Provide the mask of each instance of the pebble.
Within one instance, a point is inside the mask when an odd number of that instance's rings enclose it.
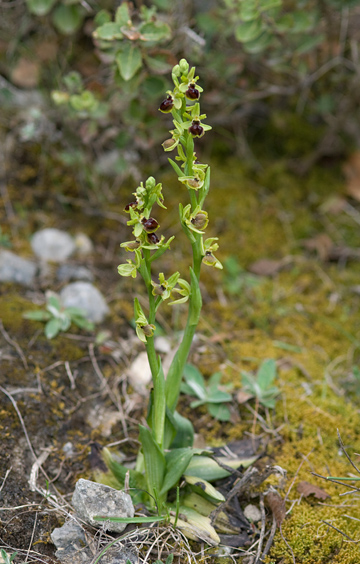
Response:
[[[152,376],[150,368],[146,351],[143,351],[137,356],[130,366],[128,370],[128,379],[129,383],[136,392],[143,396],[148,396],[149,393],[147,387],[150,382],[151,382]]]
[[[35,233],[32,238],[31,245],[34,253],[38,258],[46,261],[59,262],[63,262],[73,254],[76,249],[75,240],[67,232],[52,228],[46,228]]]
[[[83,266],[79,266],[67,264],[61,264],[57,270],[56,277],[59,282],[63,282],[73,280],[79,280],[91,282],[95,279],[91,271],[87,268]]]
[[[93,244],[91,240],[86,234],[82,233],[77,233],[74,238],[76,247],[76,251],[78,255],[83,256],[84,256],[88,255],[92,253],[94,248]]]
[[[257,506],[250,504],[245,507],[245,508],[243,512],[246,518],[251,522],[257,522],[261,520],[261,512],[260,510]]]
[[[62,527],[54,529],[51,535],[51,538],[57,549],[55,556],[64,564],[88,564],[93,561],[96,556],[95,547],[91,549],[85,536],[84,531],[80,525],[74,521],[67,521]],[[139,563],[137,556],[125,547],[118,547],[114,546],[109,548],[99,561],[99,564],[126,564],[128,559],[133,564]]]
[[[109,309],[103,296],[97,288],[88,282],[79,281],[68,284],[61,290],[60,295],[61,302],[64,308],[73,307],[77,307],[83,309],[86,313],[87,320],[97,323],[102,322],[107,314],[109,313]]]
[[[0,282],[13,282],[21,284],[25,286],[32,286],[37,270],[37,266],[32,261],[23,258],[7,250],[0,250]]]
[[[79,479],[76,484],[72,499],[73,506],[80,519],[93,526],[100,528],[104,527],[105,522],[93,520],[95,516],[99,515],[107,517],[113,517],[128,518],[134,516],[134,507],[130,496],[123,491],[116,490],[108,486],[87,480],[83,479]],[[127,524],[122,522],[116,522],[106,521],[106,528],[108,531],[121,533],[126,528]]]

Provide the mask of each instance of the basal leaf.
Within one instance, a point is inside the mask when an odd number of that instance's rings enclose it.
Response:
[[[165,455],[166,463],[166,472],[162,488],[159,495],[164,495],[174,486],[175,486],[185,471],[188,465],[194,454],[191,448],[181,448],[172,450]]]
[[[142,66],[142,57],[140,49],[136,46],[130,43],[126,43],[122,49],[122,50],[117,53],[116,58],[116,62],[118,66],[120,74],[125,81],[130,80]]]
[[[175,448],[192,447],[194,440],[194,429],[191,421],[181,415],[176,411],[175,411],[173,415],[176,426],[176,434],[174,439],[171,444],[171,448]]]
[[[139,436],[143,451],[146,474],[146,479],[150,494],[159,502],[159,497],[163,482],[165,472],[166,464],[164,455],[154,439],[149,429],[141,425],[139,427]]]
[[[51,316],[49,312],[41,310],[36,310],[32,311],[28,311],[23,314],[23,318],[32,320],[45,321],[49,320]]]

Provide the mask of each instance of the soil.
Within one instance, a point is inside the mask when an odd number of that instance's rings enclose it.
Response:
[[[360,553],[356,541],[360,540],[357,493],[340,498],[345,488],[312,475],[348,476],[355,472],[339,447],[337,428],[352,459],[360,451],[359,378],[356,369],[359,363],[359,263],[355,252],[359,245],[359,203],[345,196],[345,180],[336,165],[314,168],[306,178],[300,179],[281,162],[264,164],[263,172],[254,173],[238,162],[219,163],[212,159],[212,188],[207,209],[210,219],[209,236],[219,236],[220,249],[216,256],[225,263],[224,271],[204,268],[202,283],[204,309],[190,358],[206,377],[221,369],[224,381],[234,385],[231,423],[215,421],[204,408],[191,411],[189,398],[181,397],[181,412],[192,419],[197,433],[208,445],[219,446],[235,440],[257,437],[266,453],[258,465],[275,464],[286,470],[288,479],[271,476],[259,489],[248,493],[243,502],[259,503],[259,494],[273,487],[286,502],[287,513],[266,561],[278,564],[359,563]],[[25,257],[31,257],[30,236],[38,229],[52,226],[72,233],[85,232],[94,243],[94,252],[86,258],[75,257],[69,262],[89,267],[95,275],[95,284],[106,297],[111,314],[92,334],[73,328],[49,341],[44,335],[42,323],[23,319],[23,312],[44,303],[44,291],[61,289],[55,277],[56,265],[50,264],[31,289],[8,283],[0,285],[0,361],[1,365],[0,420],[1,445],[0,462],[0,544],[8,553],[19,551],[13,562],[57,562],[49,533],[65,521],[76,479],[92,477],[90,450],[92,442],[102,445],[137,437],[137,423],[144,416],[147,401],[126,384],[126,369],[143,348],[131,328],[133,297],[143,291],[140,280],[119,279],[116,266],[126,259],[118,244],[131,238],[122,210],[135,187],[124,183],[114,198],[86,189],[55,161],[43,173],[35,145],[12,157],[7,185],[11,208],[1,201],[2,230],[10,236],[11,250]],[[186,272],[190,252],[177,224],[178,187],[172,175],[162,175],[167,211],[159,210],[158,218],[164,236],[177,235],[171,250],[163,256],[158,270],[170,275],[176,269]],[[242,389],[241,370],[254,371],[266,357],[277,360],[279,394],[274,411],[257,405],[253,398],[237,403],[237,392]],[[165,307],[161,313],[159,331],[175,341],[177,329],[182,327],[184,312],[181,307],[176,317]],[[297,485],[305,480],[325,490],[332,498],[323,500],[297,492]],[[134,443],[124,442],[119,447],[126,457],[134,456]],[[334,247],[354,250],[333,260],[330,251]],[[318,237],[325,234],[331,243],[325,248]],[[106,339],[100,345],[95,337],[106,330]],[[39,456],[43,463],[37,473],[34,465]],[[267,258],[262,269],[254,262]],[[270,506],[267,510],[267,523],[272,521]],[[269,260],[276,262],[269,273]]]

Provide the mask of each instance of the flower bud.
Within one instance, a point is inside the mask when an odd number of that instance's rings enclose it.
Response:
[[[137,202],[131,202],[125,206],[124,211],[129,212],[130,210],[130,208],[136,208],[137,206]]]
[[[152,337],[154,333],[155,329],[155,326],[152,324],[146,324],[148,325],[141,326],[141,328],[143,332],[146,337]]]
[[[147,219],[145,218],[144,217],[141,221],[144,229],[147,233],[152,233],[156,231],[159,227],[159,225],[157,221],[153,218],[151,217]]]
[[[196,86],[194,82],[193,82],[189,84],[188,88],[185,93],[186,98],[190,99],[191,100],[198,100],[200,97],[200,93]]]
[[[170,113],[173,108],[174,104],[174,100],[173,100],[172,96],[169,95],[160,105],[159,110],[164,113]]]
[[[150,176],[146,181],[145,185],[147,190],[149,190],[155,187],[156,183],[154,177]]]
[[[202,137],[204,134],[204,129],[201,125],[199,120],[193,120],[191,125],[188,130],[191,135],[195,137]]]
[[[180,70],[182,74],[187,74],[189,70],[189,64],[184,58],[180,60],[179,65]]]
[[[160,239],[158,237],[155,233],[148,233],[147,236],[148,241],[150,244],[154,244],[154,245],[159,243]]]
[[[176,77],[180,76],[181,72],[180,67],[178,64],[174,66],[172,70],[172,74]]]
[[[207,213],[203,212],[200,212],[196,214],[196,216],[191,219],[191,222],[196,228],[201,229],[206,227],[208,223],[208,217]]]

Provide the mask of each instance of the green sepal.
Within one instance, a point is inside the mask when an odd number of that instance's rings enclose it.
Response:
[[[184,173],[181,169],[173,160],[169,158],[168,161],[173,168],[175,172],[180,178],[186,175]]]

